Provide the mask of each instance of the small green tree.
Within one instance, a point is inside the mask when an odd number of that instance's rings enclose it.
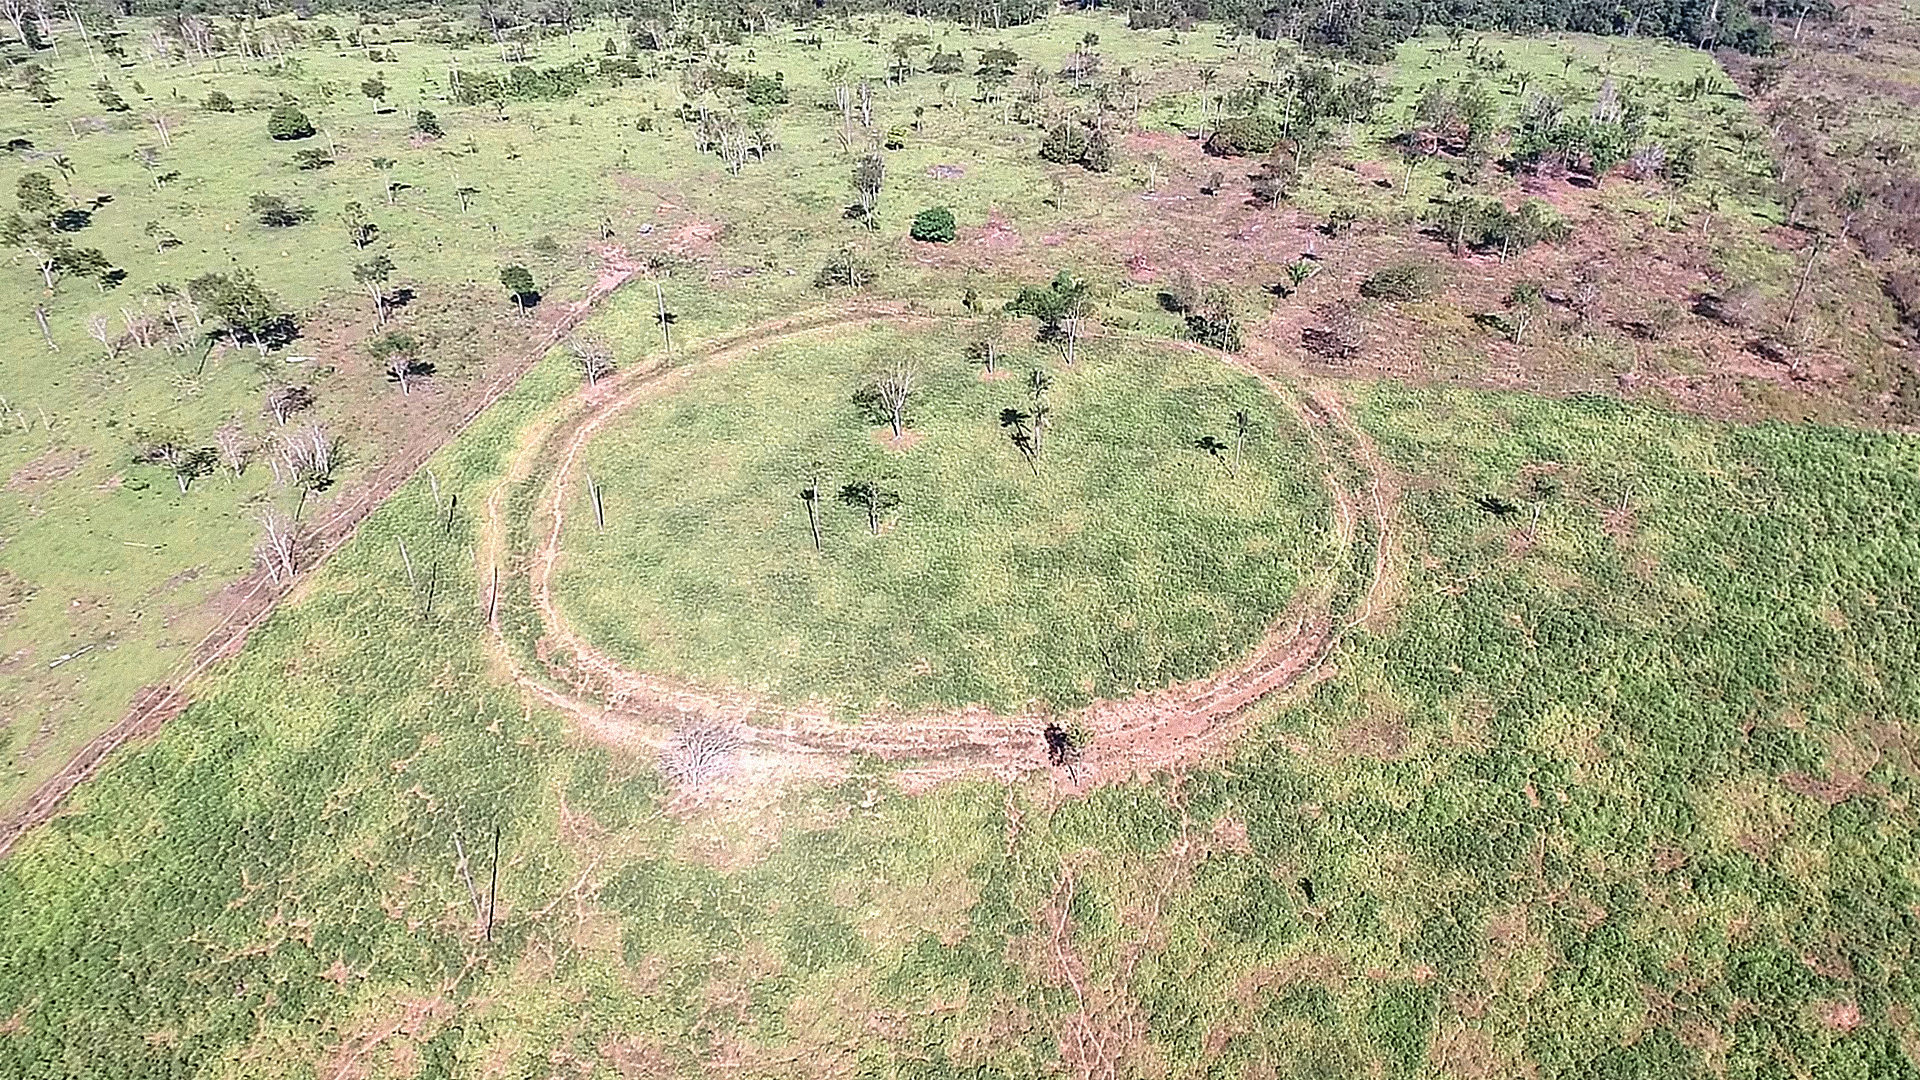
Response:
[[[899,505],[900,501],[898,494],[887,488],[883,479],[857,481],[846,485],[840,491],[841,500],[865,511],[871,535],[878,535],[881,515]]]
[[[270,137],[279,141],[293,141],[311,137],[315,132],[315,128],[307,116],[296,106],[290,103],[282,103],[273,110],[268,119],[267,128]]]
[[[885,161],[879,154],[867,154],[855,165],[851,178],[851,184],[864,221],[868,228],[875,228],[874,213],[885,176]]]
[[[396,331],[387,333],[369,343],[367,347],[370,355],[390,378],[397,382],[404,395],[409,394],[412,381],[424,373],[420,357],[420,346],[416,339],[408,333]]]
[[[16,184],[16,199],[21,211],[36,220],[49,221],[64,205],[50,178],[43,173],[32,171],[21,175]]]
[[[360,89],[364,96],[379,104],[384,104],[384,98],[389,88],[380,77],[377,75],[361,82]]]
[[[301,224],[312,215],[308,208],[293,204],[281,196],[265,194],[255,194],[249,197],[250,209],[259,223],[270,228],[286,228]]]
[[[1544,290],[1538,281],[1524,280],[1515,283],[1505,298],[1506,317],[1504,321],[1509,339],[1516,344],[1521,343],[1527,330],[1536,322],[1544,307]]]
[[[351,201],[343,208],[339,218],[341,224],[347,231],[350,240],[357,249],[364,250],[371,242],[377,230],[376,226],[368,220],[364,206],[356,201]]]
[[[268,334],[281,318],[272,299],[259,284],[251,271],[242,270],[227,274],[207,274],[188,282],[189,293],[235,340],[248,339],[264,357],[269,349]]]
[[[210,91],[202,101],[202,108],[208,111],[229,113],[235,111],[236,105],[227,94],[220,90],[215,89]]]
[[[423,136],[428,138],[435,139],[442,137],[445,133],[433,111],[423,109],[418,112],[415,117],[413,128]]]
[[[953,241],[956,235],[956,223],[953,213],[946,207],[933,207],[919,213],[915,218],[910,229],[910,237],[916,241],[946,243]]]
[[[367,290],[373,302],[377,324],[384,325],[388,317],[388,298],[385,287],[396,268],[389,254],[381,252],[366,262],[356,266],[353,271],[354,279]]]
[[[515,264],[503,267],[499,279],[502,285],[508,290],[510,298],[523,317],[539,298],[534,277],[530,271],[522,265]]]

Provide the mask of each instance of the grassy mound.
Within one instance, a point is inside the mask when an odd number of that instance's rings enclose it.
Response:
[[[675,388],[612,420],[581,458],[603,495],[607,528],[598,532],[584,478],[574,475],[554,590],[563,614],[588,638],[640,670],[854,707],[982,704],[1011,709],[1034,697],[1059,707],[1205,674],[1246,651],[1328,554],[1330,508],[1304,428],[1267,388],[1215,359],[1150,346],[1110,345],[1069,369],[1039,350],[1005,356],[995,377],[967,359],[959,338],[879,329],[793,344],[691,374]],[[904,436],[895,441],[881,411],[857,399],[900,360],[915,372]],[[1049,377],[1038,454],[1030,454],[1034,407],[1029,375],[1038,367]],[[821,551],[815,552],[804,494],[818,461]],[[869,483],[884,492],[875,534],[860,487]],[[1233,415],[1243,409],[1252,423],[1241,447]]]

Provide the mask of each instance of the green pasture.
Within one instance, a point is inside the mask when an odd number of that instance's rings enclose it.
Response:
[[[1068,1067],[1088,1029],[1128,1076],[1537,1074],[1544,1077],[1911,1076],[1913,907],[1920,869],[1908,804],[1913,788],[1920,462],[1907,439],[1808,427],[1727,428],[1597,399],[1548,400],[1379,386],[1352,391],[1357,414],[1410,484],[1396,526],[1408,577],[1389,619],[1340,646],[1336,675],[1294,706],[1264,706],[1251,739],[1213,767],[1054,803],[1034,789],[966,783],[907,798],[866,763],[842,783],[796,787],[749,805],[669,810],[652,764],[568,736],[563,721],[503,685],[481,652],[471,512],[444,519],[424,482],[410,484],[281,612],[185,715],[78,792],[72,812],[31,835],[0,868],[0,1074],[31,1076],[330,1076],[350,1061],[371,1075],[461,1076],[568,1066],[587,1076],[703,1076],[722,1057],[741,1075],[1033,1076]],[[433,463],[444,494],[479,507],[524,424],[574,388],[558,356]],[[503,833],[494,942],[483,942],[453,844],[460,837],[485,897],[493,825]],[[407,585],[398,539],[440,584],[431,604]]]
[[[852,707],[981,704],[1007,710],[1032,700],[1065,707],[1208,673],[1241,655],[1330,559],[1331,506],[1306,431],[1281,398],[1219,359],[1122,339],[1090,344],[1070,368],[1051,347],[1011,348],[993,379],[965,355],[961,334],[880,328],[828,333],[695,370],[620,414],[589,442],[563,496],[562,556],[554,583],[561,611],[585,636],[637,670]],[[895,444],[884,416],[854,400],[901,362],[914,374],[904,438]],[[1049,379],[1039,452],[1030,461],[1014,438],[1032,436],[1032,373]],[[818,476],[822,550],[814,551],[804,489]],[[883,497],[873,535],[861,485],[877,485]],[[585,477],[599,488],[607,526],[598,528]],[[1232,416],[1244,410],[1252,425],[1239,453]]]

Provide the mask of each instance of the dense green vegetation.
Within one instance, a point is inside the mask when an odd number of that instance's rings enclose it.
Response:
[[[1330,508],[1306,434],[1284,401],[1216,359],[1124,341],[1101,344],[1068,368],[1054,349],[1005,343],[991,379],[955,334],[874,329],[785,345],[694,373],[612,421],[587,446],[579,465],[602,492],[608,524],[599,530],[582,475],[571,476],[556,593],[575,627],[636,669],[861,707],[980,703],[1005,710],[1036,698],[1058,709],[1208,673],[1246,651],[1326,558]],[[876,389],[905,362],[904,436],[895,440]],[[821,551],[810,541],[809,494],[817,482]],[[1251,415],[1244,438],[1233,427],[1237,411]]]

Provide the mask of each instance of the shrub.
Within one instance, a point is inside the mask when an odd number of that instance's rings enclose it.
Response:
[[[271,138],[281,141],[289,141],[310,138],[315,132],[315,128],[307,116],[296,106],[290,103],[283,103],[275,108],[268,118],[267,129]]]
[[[915,218],[910,229],[910,237],[917,241],[944,243],[954,241],[956,233],[955,217],[947,207],[934,207],[922,211]]]
[[[264,194],[251,195],[249,202],[251,211],[262,225],[273,228],[284,228],[301,224],[311,216],[311,210],[290,203],[282,197]]]
[[[1075,164],[1094,172],[1107,172],[1113,167],[1114,157],[1110,141],[1103,131],[1072,121],[1065,121],[1052,128],[1043,139],[1039,152],[1042,159],[1057,164]]]
[[[1220,123],[1204,144],[1205,153],[1223,157],[1264,155],[1270,151],[1281,141],[1282,133],[1277,122],[1267,116],[1255,114],[1228,118]]]
[[[428,138],[438,138],[443,136],[444,132],[434,113],[423,109],[416,114],[413,129]]]
[[[216,89],[210,91],[202,101],[202,107],[208,111],[221,112],[235,112],[235,105],[231,98],[222,91]]]
[[[334,159],[323,149],[316,147],[309,147],[296,151],[293,159],[298,169],[305,171],[317,170],[334,164]]]
[[[937,49],[929,63],[928,69],[931,73],[947,75],[960,73],[964,70],[965,66],[962,54],[958,51],[949,53]]]
[[[873,282],[877,276],[876,272],[870,267],[850,257],[846,257],[824,265],[816,274],[813,284],[817,288],[824,289],[836,287],[863,287]]]
[[[776,77],[772,78],[755,74],[747,79],[744,89],[745,98],[749,105],[766,106],[782,105],[788,103],[789,97],[783,81]]]
[[[907,144],[907,130],[898,126],[890,129],[884,141],[884,147],[888,150],[897,150],[904,149]]]
[[[1384,268],[1367,277],[1359,287],[1360,294],[1368,298],[1399,302],[1419,300],[1432,294],[1435,284],[1433,272],[1427,265],[1415,263],[1403,263]]]

